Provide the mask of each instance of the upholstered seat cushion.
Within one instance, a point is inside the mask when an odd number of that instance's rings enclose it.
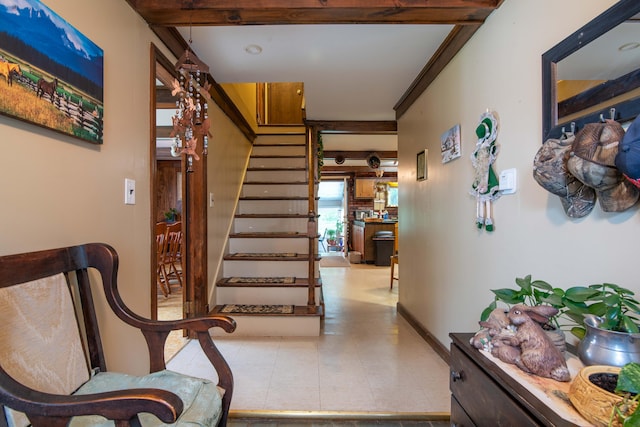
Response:
[[[216,426],[221,416],[221,394],[216,385],[208,380],[190,377],[171,371],[165,370],[140,377],[110,372],[99,373],[94,376],[74,394],[88,394],[126,389],[141,388],[155,388],[170,391],[180,397],[184,405],[183,411],[177,422],[171,426]],[[83,416],[74,418],[69,427],[97,426],[101,427],[114,426],[114,423],[100,416]],[[140,420],[143,427],[156,426],[166,426],[158,418],[151,414],[144,413],[139,415]]]

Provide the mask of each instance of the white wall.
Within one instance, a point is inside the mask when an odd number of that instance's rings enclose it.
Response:
[[[398,122],[399,146],[400,235],[399,240],[402,269],[399,302],[445,346],[449,346],[448,332],[475,332],[481,311],[492,299],[491,289],[515,286],[514,279],[529,274],[559,287],[590,284],[608,281],[633,289],[640,295],[640,284],[635,266],[640,218],[637,206],[624,213],[604,213],[598,205],[589,216],[580,220],[572,220],[565,215],[558,198],[545,191],[532,179],[532,161],[541,144],[541,55],[550,48],[613,4],[614,0],[507,0],[492,15],[438,78]],[[470,158],[477,140],[474,131],[481,115],[488,108],[499,114],[500,126],[497,142],[502,147],[495,164],[496,171],[515,167],[518,172],[518,192],[514,195],[504,196],[494,204],[495,231],[491,234],[475,228],[475,199],[469,195],[473,174]],[[440,158],[440,135],[457,123],[461,123],[462,157],[443,165]],[[415,175],[416,153],[425,148],[429,148],[428,181],[417,182]]]

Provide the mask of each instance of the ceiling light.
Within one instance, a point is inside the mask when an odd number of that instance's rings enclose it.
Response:
[[[254,55],[259,55],[262,51],[262,47],[258,45],[254,44],[252,44],[245,47],[245,51],[249,54]]]
[[[636,42],[630,42],[622,45],[617,49],[620,51],[627,51],[635,49],[639,47],[640,47],[640,43]]]

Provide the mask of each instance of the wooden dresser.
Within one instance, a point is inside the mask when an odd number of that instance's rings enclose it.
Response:
[[[451,416],[451,425],[459,427],[483,426],[565,426],[588,425],[572,423],[559,415],[537,397],[525,386],[512,377],[470,345],[469,340],[474,334],[468,333],[452,333],[450,364]],[[564,409],[577,415],[568,402]]]

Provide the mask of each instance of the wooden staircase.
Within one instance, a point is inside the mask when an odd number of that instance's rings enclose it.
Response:
[[[228,252],[223,261],[223,278],[216,283],[216,305],[211,314],[224,313],[234,318],[238,325],[235,335],[250,336],[319,336],[323,310],[322,291],[317,250],[316,201],[314,196],[317,192],[315,182],[310,204],[307,147],[304,134],[296,135],[264,135],[257,138],[253,148],[234,219],[233,230],[229,236]],[[291,314],[275,314],[270,311],[281,306],[293,306]],[[231,305],[244,306],[248,313],[224,312]]]

